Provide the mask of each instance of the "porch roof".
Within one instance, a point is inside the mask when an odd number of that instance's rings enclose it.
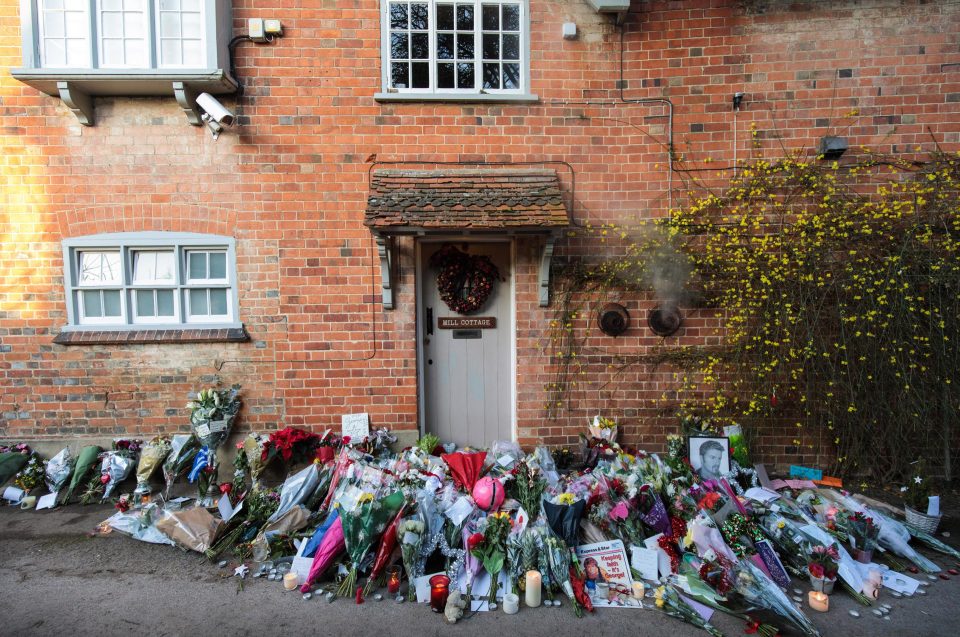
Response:
[[[548,233],[569,225],[569,217],[556,171],[542,168],[502,167],[498,168],[464,168],[435,170],[373,169],[370,180],[370,189],[364,223],[376,233],[391,234],[456,231],[505,232],[535,232]]]

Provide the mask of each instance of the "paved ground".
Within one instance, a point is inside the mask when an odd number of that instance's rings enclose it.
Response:
[[[241,592],[231,570],[220,569],[194,554],[170,547],[145,544],[116,534],[91,538],[85,534],[113,512],[108,506],[72,506],[55,511],[25,512],[2,506],[0,513],[0,635],[89,635],[99,637],[124,634],[168,636],[320,634],[398,636],[421,635],[590,635],[641,635],[700,636],[706,634],[653,610],[602,609],[580,621],[575,618],[570,607],[527,609],[512,617],[499,612],[480,613],[452,627],[425,606],[369,601],[359,608],[350,600],[340,599],[331,604],[321,599],[304,601],[298,593],[285,593],[279,583],[249,579]],[[889,621],[880,620],[840,591],[831,596],[831,611],[825,615],[808,613],[826,636],[927,635],[956,635],[956,610],[960,595],[960,577],[932,583],[926,596],[906,599],[883,598],[894,607]],[[743,623],[718,613],[715,624],[731,637],[743,634]],[[857,620],[846,612],[856,607],[863,615]],[[952,560],[933,558],[943,566],[953,566]]]

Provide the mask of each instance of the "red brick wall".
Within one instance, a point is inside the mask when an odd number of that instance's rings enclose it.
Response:
[[[531,0],[531,78],[541,102],[531,105],[377,104],[371,96],[380,89],[379,9],[376,0],[269,3],[235,2],[235,27],[240,34],[247,17],[276,17],[284,22],[284,37],[271,45],[242,44],[237,51],[237,69],[248,90],[239,103],[227,99],[241,123],[214,142],[204,130],[188,126],[173,98],[97,98],[97,126],[81,127],[66,106],[8,77],[0,77],[0,432],[6,438],[112,435],[126,430],[141,435],[184,429],[187,392],[218,379],[245,385],[245,427],[269,429],[282,424],[325,428],[345,412],[370,411],[374,425],[414,429],[417,419],[412,241],[401,241],[396,311],[379,308],[379,269],[370,235],[362,225],[370,153],[382,161],[566,161],[576,180],[563,171],[576,224],[625,223],[663,215],[686,195],[681,179],[669,171],[666,103],[620,104],[620,33],[608,17],[596,16],[582,0]],[[960,144],[960,7],[950,3],[885,0],[791,3],[675,0],[633,3],[624,34],[625,98],[671,100],[675,149],[697,168],[721,169],[756,152],[751,123],[764,150],[811,148],[823,134],[846,134],[854,147],[864,144],[895,152],[932,147],[931,135],[949,150]],[[241,317],[253,339],[247,344],[62,347],[50,342],[65,320],[60,239],[92,233],[145,230],[211,232],[237,238]],[[623,421],[626,441],[657,449],[674,419],[651,402],[677,385],[671,369],[637,368],[611,382],[606,358],[588,359],[582,383],[571,393],[571,408],[556,422],[544,420],[545,385],[553,380],[545,332],[554,310],[536,307],[538,244],[527,239],[518,245],[517,281],[519,438],[524,442],[568,443],[598,406]],[[0,65],[20,65],[18,1],[2,0],[0,4]],[[774,463],[810,460],[792,446],[793,432],[773,427],[764,437],[763,457]],[[691,315],[679,340],[694,344],[712,336],[719,319],[703,312]],[[636,328],[615,344],[616,353],[644,353],[660,342],[643,328]],[[597,241],[570,240],[557,248],[561,254],[607,249]],[[653,299],[630,299],[632,313],[642,321]],[[747,94],[735,126],[730,100],[736,90]],[[579,40],[561,40],[561,23],[577,22]],[[591,344],[607,355],[614,341],[591,335]],[[729,171],[700,173],[708,179]]]

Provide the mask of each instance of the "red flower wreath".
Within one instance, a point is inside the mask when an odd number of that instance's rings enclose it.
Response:
[[[493,290],[493,283],[500,278],[498,269],[487,256],[466,254],[453,246],[449,245],[443,247],[430,258],[430,266],[440,270],[437,279],[437,285],[441,300],[453,311],[459,314],[468,314],[479,310],[484,306]]]

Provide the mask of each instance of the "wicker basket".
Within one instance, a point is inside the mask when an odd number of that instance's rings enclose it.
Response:
[[[910,507],[904,506],[907,523],[929,534],[934,534],[941,520],[941,516],[929,516],[914,510]]]

